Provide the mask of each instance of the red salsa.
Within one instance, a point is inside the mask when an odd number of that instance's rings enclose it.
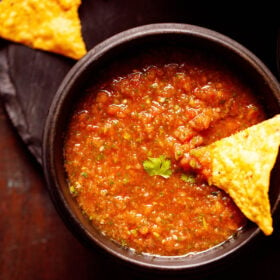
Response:
[[[84,213],[101,232],[116,242],[139,252],[161,255],[181,255],[205,250],[225,241],[237,232],[245,223],[245,218],[227,194],[205,182],[186,168],[190,149],[210,143],[264,120],[264,113],[253,96],[249,87],[223,66],[199,55],[195,56],[184,55],[183,58],[166,63],[154,63],[150,66],[142,67],[120,76],[115,76],[102,83],[89,89],[72,116],[67,132],[65,143],[65,166],[69,181],[69,188]]]

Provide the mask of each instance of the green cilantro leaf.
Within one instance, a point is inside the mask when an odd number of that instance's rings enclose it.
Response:
[[[166,157],[162,155],[157,158],[148,157],[148,159],[143,162],[143,166],[146,172],[151,176],[157,175],[161,176],[165,178],[169,178],[172,173],[171,166],[171,161],[167,159],[166,158]]]

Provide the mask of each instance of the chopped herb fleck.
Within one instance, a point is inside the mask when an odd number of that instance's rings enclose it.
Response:
[[[176,151],[176,156],[179,157],[183,155],[183,152],[181,151]]]
[[[130,234],[135,235],[133,236],[137,235],[137,229],[131,229],[130,232]]]
[[[100,160],[104,159],[104,154],[103,153],[99,153],[96,157],[96,161],[100,161]]]
[[[82,172],[81,175],[82,176],[86,178],[88,177],[88,173],[86,172]]]
[[[123,136],[124,139],[126,140],[130,140],[131,139],[131,135],[129,133],[125,132]]]
[[[79,190],[77,189],[78,188],[73,185],[71,185],[70,187],[69,185],[69,190],[70,192],[73,196],[77,196],[79,192]]]
[[[126,241],[127,240],[122,239],[121,242],[121,246],[124,247],[128,247],[128,245]]]
[[[75,194],[76,192],[76,190],[74,186],[70,186],[69,189],[71,194]]]
[[[129,183],[129,179],[128,178],[124,178],[123,180],[123,184],[128,184]]]
[[[181,176],[181,178],[184,182],[192,184],[194,184],[196,180],[196,177],[192,174],[187,174],[183,173]]]

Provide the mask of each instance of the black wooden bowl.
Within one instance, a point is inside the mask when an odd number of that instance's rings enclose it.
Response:
[[[193,48],[219,56],[250,84],[269,117],[280,112],[280,88],[277,81],[261,61],[241,45],[229,38],[213,31],[196,26],[181,24],[152,24],[125,31],[110,38],[95,47],[71,69],[62,83],[53,100],[45,126],[43,149],[43,156],[44,170],[50,194],[57,209],[62,218],[71,231],[83,242],[89,247],[100,249],[116,259],[133,266],[147,270],[166,271],[187,271],[195,272],[207,269],[211,266],[223,263],[238,252],[260,234],[260,230],[252,223],[248,223],[238,236],[221,245],[201,253],[186,256],[172,257],[166,257],[143,255],[136,254],[111,241],[94,228],[83,214],[69,192],[63,162],[64,130],[73,111],[73,106],[89,81],[98,76],[101,69],[106,69],[112,62],[125,63],[127,56],[137,55],[139,51],[155,46],[182,46]],[[272,173],[270,189],[270,198],[274,219],[279,204],[280,194],[280,186],[279,159]]]

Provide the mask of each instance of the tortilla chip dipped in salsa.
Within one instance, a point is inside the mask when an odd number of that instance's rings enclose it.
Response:
[[[195,169],[199,169],[206,178],[209,184],[217,186],[227,192],[247,218],[256,223],[266,235],[270,235],[273,230],[268,193],[270,180],[270,174],[276,160],[280,143],[280,114],[272,118],[250,127],[231,136],[222,139],[207,146],[201,147],[194,149],[190,152],[190,165]]]
[[[81,5],[81,0],[47,0],[43,1],[37,0],[2,0],[0,3],[0,37],[34,48],[61,54],[76,59],[81,58],[86,52],[86,48],[81,33],[81,26],[77,8]]]

